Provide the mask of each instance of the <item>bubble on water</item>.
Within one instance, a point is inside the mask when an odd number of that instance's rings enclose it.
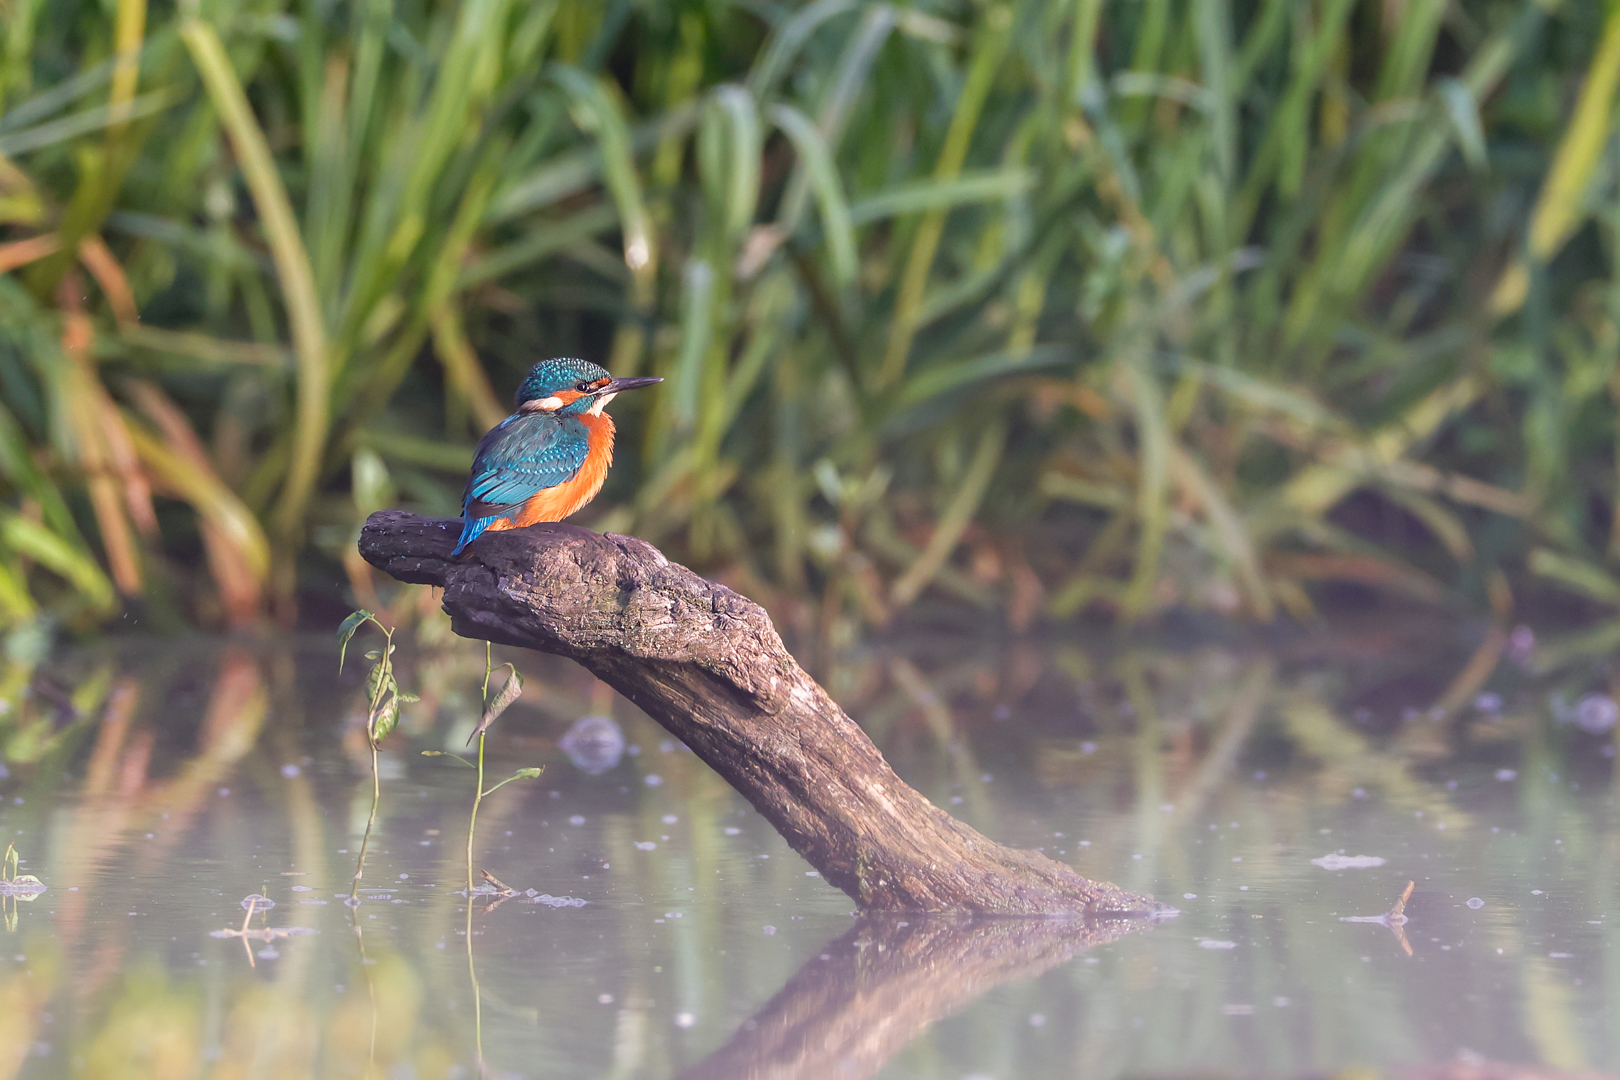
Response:
[[[1473,897],[1466,900],[1466,905],[1471,909],[1477,910],[1485,907],[1485,902],[1480,897]]]
[[[1494,775],[1496,780],[1503,782],[1510,782],[1516,779],[1518,774],[1515,770],[1507,768],[1497,769]]]
[[[1609,695],[1598,693],[1589,693],[1581,698],[1575,706],[1573,719],[1577,726],[1590,734],[1602,734],[1610,730],[1620,719],[1620,707]]]
[[[586,823],[586,818],[582,815],[575,814],[568,819],[570,824],[574,826],[581,826]]]
[[[261,959],[271,960],[279,958],[281,954],[277,950],[272,947],[267,947],[258,951],[256,956]]]
[[[626,751],[625,738],[619,725],[611,717],[600,715],[587,715],[576,720],[560,740],[559,745],[573,765],[589,775],[599,775],[617,766]]]
[[[723,831],[726,836],[736,836],[740,835],[742,830],[734,826],[726,827]]]
[[[1197,894],[1192,893],[1188,892],[1183,894],[1183,899],[1188,900],[1197,899]]]
[[[765,935],[770,936],[775,935],[778,929],[773,925],[767,925],[762,926],[762,931]]]
[[[1500,694],[1492,692],[1485,692],[1476,696],[1473,703],[1475,709],[1483,713],[1492,714],[1498,713],[1503,705],[1503,700]]]
[[[243,897],[239,905],[245,910],[253,912],[270,910],[276,906],[275,901],[256,893]]]
[[[649,787],[660,787],[664,782],[663,778],[657,774],[647,774],[643,779],[644,784]]]
[[[598,1003],[604,1005],[609,1005],[613,1003],[614,999],[613,994],[603,993],[598,996]]]
[[[680,1012],[675,1015],[674,1020],[675,1025],[680,1028],[685,1029],[692,1027],[696,1021],[695,1016],[689,1012]]]
[[[1533,630],[1526,625],[1521,624],[1512,630],[1503,650],[1504,654],[1512,661],[1523,666],[1529,666],[1534,659],[1536,644],[1536,638]]]
[[[634,842],[634,847],[642,851],[654,851],[657,847],[657,843],[652,841]]]
[[[1097,743],[1088,740],[1080,743],[1079,749],[1083,755],[1089,755],[1095,753],[1097,749]]]
[[[1234,949],[1238,946],[1236,942],[1205,938],[1198,941],[1198,947],[1211,950],[1225,950]]]
[[[298,777],[301,773],[301,769],[299,765],[291,763],[283,765],[280,770],[282,776],[289,779]]]
[[[1031,1027],[1038,1028],[1044,1026],[1046,1022],[1045,1014],[1035,1013],[1028,1016],[1028,1022]]]

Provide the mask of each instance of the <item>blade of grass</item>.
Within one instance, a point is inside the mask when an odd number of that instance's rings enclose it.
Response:
[[[953,109],[952,119],[933,172],[936,179],[950,179],[959,175],[992,81],[998,71],[1010,41],[1013,18],[1009,8],[998,5],[985,10],[967,77]],[[894,384],[903,375],[919,322],[928,279],[945,225],[945,210],[936,208],[925,215],[912,241],[895,306],[888,344],[873,381],[875,389],[882,390]]]
[[[857,268],[857,256],[851,209],[848,204],[830,152],[820,132],[807,116],[790,106],[777,104],[770,109],[771,120],[788,136],[799,156],[810,188],[816,199],[824,233],[828,241],[834,280],[842,289],[854,283]]]
[[[180,30],[212,101],[231,140],[269,245],[287,306],[298,365],[297,416],[290,463],[274,519],[281,535],[289,540],[300,532],[326,447],[330,418],[330,367],[325,328],[311,268],[283,182],[226,51],[213,27],[200,19],[187,19]]]
[[[924,549],[890,588],[890,600],[895,606],[904,607],[912,604],[946,562],[979,508],[1004,451],[1007,431],[1004,421],[997,419],[987,422],[979,438],[977,446],[957,491],[940,517]]]
[[[1584,196],[1617,121],[1614,106],[1616,91],[1620,84],[1620,8],[1611,7],[1605,19],[1602,37],[1587,73],[1575,109],[1559,143],[1532,214],[1526,239],[1526,256],[1539,264],[1548,261],[1565,243],[1585,216]],[[1491,312],[1501,318],[1519,309],[1528,291],[1529,268],[1522,256],[1504,274],[1490,300]]]

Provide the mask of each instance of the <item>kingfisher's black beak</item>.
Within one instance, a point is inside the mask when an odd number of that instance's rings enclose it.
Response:
[[[616,394],[623,391],[652,385],[665,381],[660,377],[630,377],[626,378],[614,378],[608,384],[596,392],[599,394]]]

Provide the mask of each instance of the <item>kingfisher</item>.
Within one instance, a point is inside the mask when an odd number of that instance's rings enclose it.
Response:
[[[477,448],[463,499],[464,526],[452,556],[457,556],[482,533],[562,520],[582,508],[600,491],[612,461],[615,427],[604,409],[619,392],[662,382],[658,377],[613,378],[603,367],[580,359],[556,358],[536,363],[518,387],[515,411],[484,436]]]

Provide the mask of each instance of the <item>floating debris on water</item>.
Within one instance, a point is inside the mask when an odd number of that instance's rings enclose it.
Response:
[[[1330,870],[1354,869],[1379,867],[1385,865],[1386,860],[1382,857],[1362,855],[1348,856],[1341,853],[1335,853],[1311,860],[1312,864]]]
[[[1485,903],[1483,899],[1478,897],[1471,897],[1466,902],[1466,906],[1474,910],[1478,910],[1484,907]]]
[[[293,937],[312,935],[318,933],[317,929],[305,927],[268,927],[260,929],[241,929],[228,927],[209,932],[210,937],[221,939],[237,938],[252,941],[270,942]]]

